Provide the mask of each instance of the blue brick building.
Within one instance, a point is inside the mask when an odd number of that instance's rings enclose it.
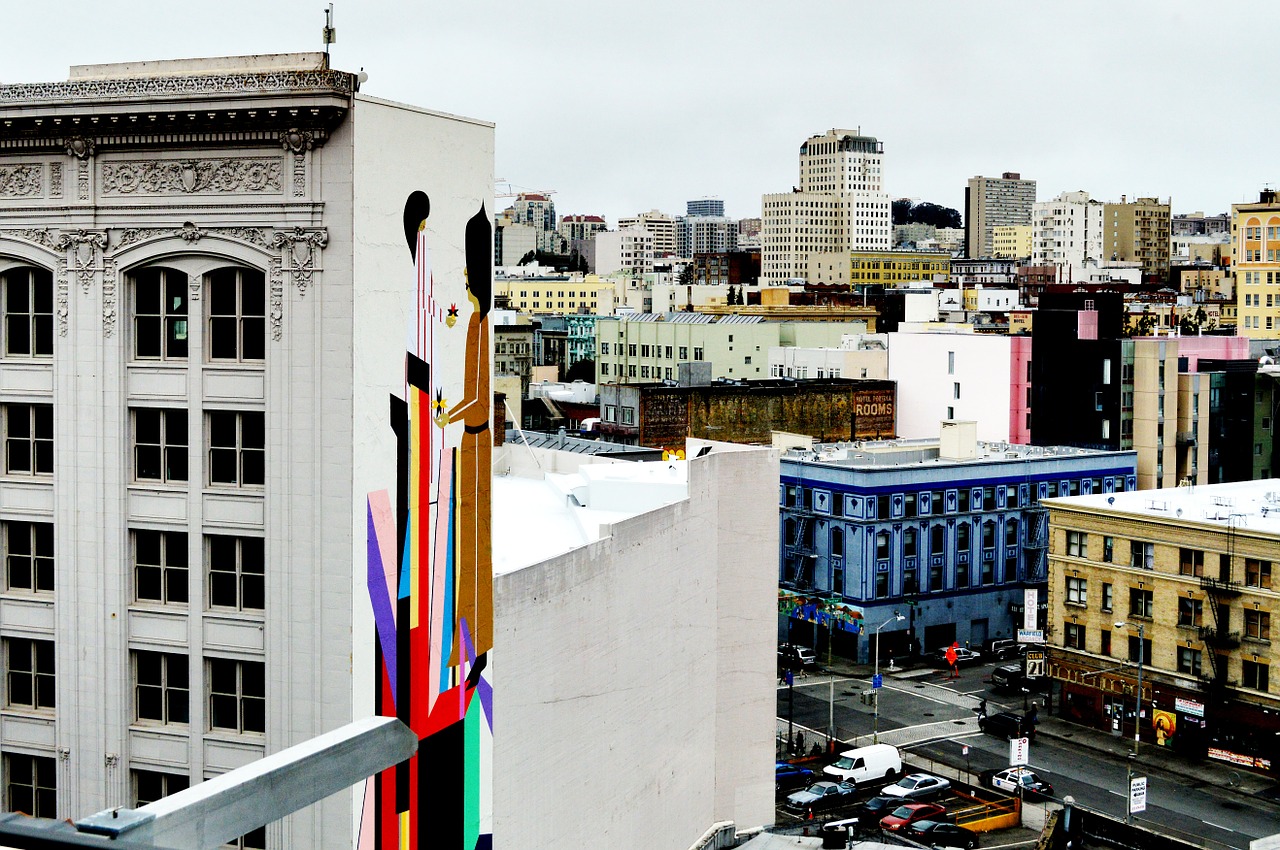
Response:
[[[959,643],[977,647],[988,639],[1013,636],[1023,623],[1024,589],[1039,588],[1042,627],[1047,575],[1048,515],[1039,500],[1058,496],[1129,491],[1136,488],[1136,452],[978,443],[972,422],[946,422],[940,439],[843,443],[788,450],[781,459],[780,506],[780,637],[828,651],[828,635],[834,635],[831,652],[867,663],[872,657],[871,631],[900,612],[907,619],[886,624],[881,630],[882,660]]]

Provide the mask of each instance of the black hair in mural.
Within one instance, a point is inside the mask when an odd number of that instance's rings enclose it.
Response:
[[[467,270],[467,287],[479,304],[479,315],[484,318],[491,308],[492,294],[492,266],[493,250],[490,220],[482,203],[478,212],[468,221],[465,231],[465,258]]]
[[[430,213],[430,202],[428,196],[419,189],[410,194],[406,200],[403,215],[403,222],[405,237],[412,256],[416,261],[417,234],[420,226],[428,217]]]

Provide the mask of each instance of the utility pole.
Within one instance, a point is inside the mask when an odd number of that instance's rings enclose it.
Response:
[[[873,743],[878,744],[878,718],[879,714],[878,705],[879,692],[882,689],[875,684],[881,681],[878,666],[881,652],[880,631],[884,626],[892,622],[899,622],[907,618],[895,611],[894,615],[876,627],[875,632],[874,664],[873,693],[874,712],[873,719]]]

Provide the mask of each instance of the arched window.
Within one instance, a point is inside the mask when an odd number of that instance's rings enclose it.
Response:
[[[1018,521],[1015,519],[1009,519],[1006,523],[1005,530],[1006,532],[1005,537],[1006,545],[1012,546],[1017,544],[1019,539],[1018,533],[1019,531]]]
[[[957,527],[957,549],[961,552],[967,552],[970,548],[970,524],[966,522],[962,522]]]
[[[784,542],[788,545],[795,545],[797,541],[796,538],[796,521],[789,518],[785,520],[785,527]]]
[[[982,548],[987,549],[995,547],[995,523],[990,520],[982,522]]]
[[[830,540],[830,557],[844,558],[845,553],[845,539],[843,527],[833,527],[831,531]]]
[[[208,355],[212,360],[261,361],[265,357],[265,277],[259,270],[240,268],[223,268],[207,274],[207,286],[209,294]]]
[[[890,538],[888,531],[880,531],[876,533],[876,558],[881,560],[889,558]]]
[[[52,276],[48,270],[31,267],[19,267],[7,270],[0,275],[0,307],[3,313],[3,321],[0,326],[3,337],[3,354],[7,357],[51,357],[53,353],[53,293]]]
[[[936,524],[931,527],[930,534],[930,555],[938,555],[943,553],[945,546],[945,527],[940,524]]]
[[[136,359],[186,360],[188,354],[188,309],[187,274],[173,269],[158,266],[139,269],[131,275],[133,318],[133,352]]]
[[[913,557],[918,554],[917,541],[917,531],[913,528],[906,528],[903,533],[903,555],[906,557]]]

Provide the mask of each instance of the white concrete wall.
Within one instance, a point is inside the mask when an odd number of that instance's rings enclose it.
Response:
[[[689,847],[713,821],[732,820],[744,827],[773,822],[772,757],[775,696],[772,623],[776,615],[776,520],[777,454],[771,450],[715,452],[691,463],[690,499],[613,525],[611,538],[495,579],[496,653],[494,672],[500,709],[495,730],[495,837],[503,847],[637,846],[672,848]],[[501,534],[502,517],[495,517],[495,532]]]
[[[1010,395],[1009,383],[1011,347],[1008,337],[968,334],[898,332],[889,334],[889,379],[897,382],[897,434],[903,438],[937,437],[941,420],[948,418],[971,420],[978,422],[978,440],[1006,442],[1009,438]],[[948,352],[955,352],[954,374],[949,372]],[[955,384],[960,384],[960,399],[955,398]]]

